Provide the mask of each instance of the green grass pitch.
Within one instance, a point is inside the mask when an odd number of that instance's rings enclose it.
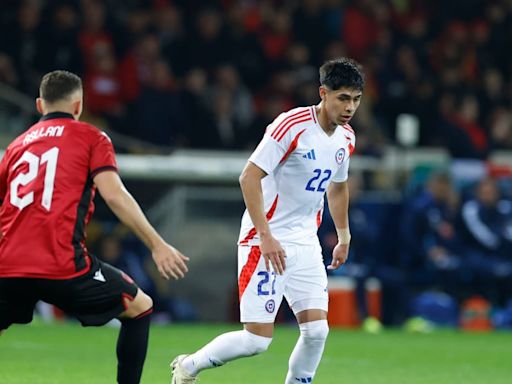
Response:
[[[393,330],[374,335],[358,331],[331,330],[330,337],[315,380],[316,384],[386,384],[458,384],[507,384],[512,382],[512,333],[502,332],[479,334],[450,331],[437,331],[430,334],[414,334]],[[117,330],[109,327],[83,328],[75,324],[58,324],[50,325],[36,323],[26,326],[12,326],[0,338],[0,384],[115,383],[115,345]],[[202,372],[200,382],[206,384],[249,384],[254,383],[283,384],[287,369],[287,360],[299,333],[294,326],[277,326],[273,343],[268,352],[262,355],[229,363],[223,367]],[[142,380],[143,384],[170,383],[168,363],[177,354],[193,351],[220,333],[239,327],[223,325],[169,325],[171,326],[152,326],[149,350]]]

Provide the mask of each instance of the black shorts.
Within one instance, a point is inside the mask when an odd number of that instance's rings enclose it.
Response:
[[[31,322],[35,304],[40,300],[55,305],[66,313],[72,315],[78,319],[83,326],[97,326],[105,324],[125,311],[125,298],[132,300],[136,296],[138,287],[129,276],[114,267],[93,257],[90,271],[79,277],[67,280],[59,280],[24,278],[0,278],[0,330],[8,328],[11,324],[16,323],[26,324]]]

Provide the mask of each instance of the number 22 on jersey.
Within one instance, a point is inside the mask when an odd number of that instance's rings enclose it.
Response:
[[[325,183],[328,181],[332,174],[332,171],[329,169],[321,170],[323,169],[316,169],[313,171],[315,175],[308,181],[308,182],[305,189],[309,191],[325,192]],[[317,184],[317,182],[321,177],[321,179]]]
[[[10,182],[10,203],[22,210],[34,202],[34,191],[30,191],[22,197],[19,196],[19,187],[27,185],[36,179],[43,165],[46,164],[46,170],[44,180],[44,187],[41,201],[41,205],[49,212],[51,208],[59,152],[59,148],[54,147],[43,153],[40,157],[34,154],[29,151],[25,151],[19,160],[15,164],[12,169],[13,171],[20,166],[26,163],[28,166],[28,171],[24,173],[20,173]]]

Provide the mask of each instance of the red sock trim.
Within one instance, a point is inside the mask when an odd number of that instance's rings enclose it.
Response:
[[[149,315],[153,312],[153,307],[151,307],[151,308],[145,311],[133,318],[134,319],[139,319]]]

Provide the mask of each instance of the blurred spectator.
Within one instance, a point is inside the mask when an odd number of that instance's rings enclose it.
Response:
[[[293,36],[296,41],[311,49],[311,56],[316,58],[320,56],[322,47],[328,39],[327,23],[325,21],[324,10],[322,2],[315,0],[302,0],[299,7],[296,8],[292,15]]]
[[[247,149],[254,150],[262,137],[267,127],[283,110],[287,110],[286,100],[276,95],[269,95],[269,97],[263,100],[260,106],[260,112],[253,121],[247,133],[246,140]]]
[[[226,44],[227,39],[223,27],[224,20],[220,12],[213,8],[203,8],[198,11],[194,21],[194,28],[188,39],[187,45],[193,47],[193,49],[188,49],[184,52],[187,58],[187,66],[200,66],[207,70],[212,70],[224,61],[229,56],[231,48]]]
[[[183,113],[187,118],[187,127],[184,137],[184,142],[187,147],[192,148],[215,148],[219,141],[218,133],[213,123],[214,119],[212,111],[208,106],[204,95],[206,91],[207,83],[207,74],[202,68],[191,68],[185,76],[181,94],[181,99],[183,103]]]
[[[230,52],[229,59],[238,70],[240,74],[242,81],[252,90],[258,89],[266,80],[267,74],[267,63],[264,57],[263,49],[257,36],[256,29],[259,28],[260,18],[255,5],[243,2],[236,2],[230,10],[228,16],[228,41],[231,48]]]
[[[292,36],[291,17],[288,11],[284,7],[275,9],[270,13],[265,25],[262,29],[259,36],[262,47],[266,58],[271,65],[275,66],[284,58],[287,49],[292,40]]]
[[[469,158],[484,159],[488,156],[489,146],[488,137],[479,122],[479,105],[475,96],[471,94],[465,94],[455,101],[455,110],[451,113],[443,117],[440,123],[439,131],[444,135],[447,148],[454,158],[460,158],[464,159]]]
[[[457,221],[459,213],[459,197],[452,183],[450,176],[443,172],[436,172],[429,177],[426,188],[414,195],[405,203],[401,223],[401,232],[403,241],[402,258],[403,265],[409,276],[411,288],[416,289],[435,288],[461,299],[466,294],[465,289],[470,283],[463,257],[464,251],[462,238],[457,226]]]
[[[41,56],[41,67],[44,72],[48,72],[57,69],[65,69],[75,73],[82,73],[83,69],[83,59],[78,44],[79,15],[76,8],[72,4],[65,2],[59,2],[47,12],[47,19],[41,47],[45,54]]]
[[[26,0],[21,2],[12,21],[2,28],[2,38],[0,44],[0,50],[8,54],[15,66],[19,80],[18,87],[22,90],[31,94],[35,94],[38,88],[41,72],[41,60],[44,54],[42,44],[43,41],[41,31],[41,10],[38,2],[31,0]]]
[[[506,301],[512,297],[512,200],[503,197],[495,180],[487,178],[481,181],[476,185],[474,197],[465,202],[462,208],[462,221],[466,237],[466,245],[464,263],[468,265],[475,278],[475,289],[492,301],[504,305]]]
[[[240,80],[238,72],[234,66],[227,64],[222,64],[217,67],[215,71],[215,78],[214,83],[210,92],[210,104],[215,98],[215,93],[219,91],[225,91],[229,94],[233,112],[233,118],[238,121],[242,128],[246,128],[254,117],[254,109],[252,97],[249,91]]]
[[[504,107],[496,107],[493,111],[489,117],[489,128],[491,136],[492,143],[493,149],[508,149],[512,148],[512,112],[508,109]]]
[[[92,54],[94,58],[94,67],[87,72],[84,79],[84,92],[87,105],[90,112],[106,118],[110,127],[122,133],[124,126],[124,109],[122,89],[122,85],[118,70],[117,61],[110,45],[99,43],[94,45],[94,51]]]
[[[84,59],[86,72],[96,70],[96,55],[99,50],[109,51],[114,54],[115,50],[113,37],[112,33],[106,28],[107,11],[104,4],[100,1],[96,0],[81,1],[83,17],[82,27],[79,33],[79,43],[82,55]]]
[[[150,82],[143,87],[139,96],[135,102],[136,117],[137,137],[153,144],[170,147],[174,147],[181,142],[184,128],[185,118],[182,113],[182,106],[176,81],[171,70],[165,61],[161,60],[154,63],[151,69],[152,78]]]
[[[19,84],[19,80],[18,75],[12,62],[10,56],[0,52],[0,82],[7,84],[13,87],[17,87]]]
[[[171,67],[176,75],[181,76],[184,74],[187,68],[186,53],[186,40],[182,14],[176,7],[168,4],[158,7],[155,11],[156,34],[160,40],[160,44],[162,48],[162,56],[169,62]]]
[[[214,91],[212,101],[213,123],[214,132],[211,132],[212,136],[216,138],[216,141],[210,142],[209,147],[213,149],[215,148],[222,149],[234,149],[239,147],[239,143],[242,139],[244,133],[242,124],[234,109],[233,94],[226,89],[221,88]]]
[[[377,12],[385,12],[384,7],[384,3],[378,0],[363,0],[361,1],[351,1],[346,9],[343,20],[341,34],[342,39],[346,44],[349,55],[359,61],[363,61],[366,54],[371,47],[376,41],[379,33],[379,24],[377,20]]]

